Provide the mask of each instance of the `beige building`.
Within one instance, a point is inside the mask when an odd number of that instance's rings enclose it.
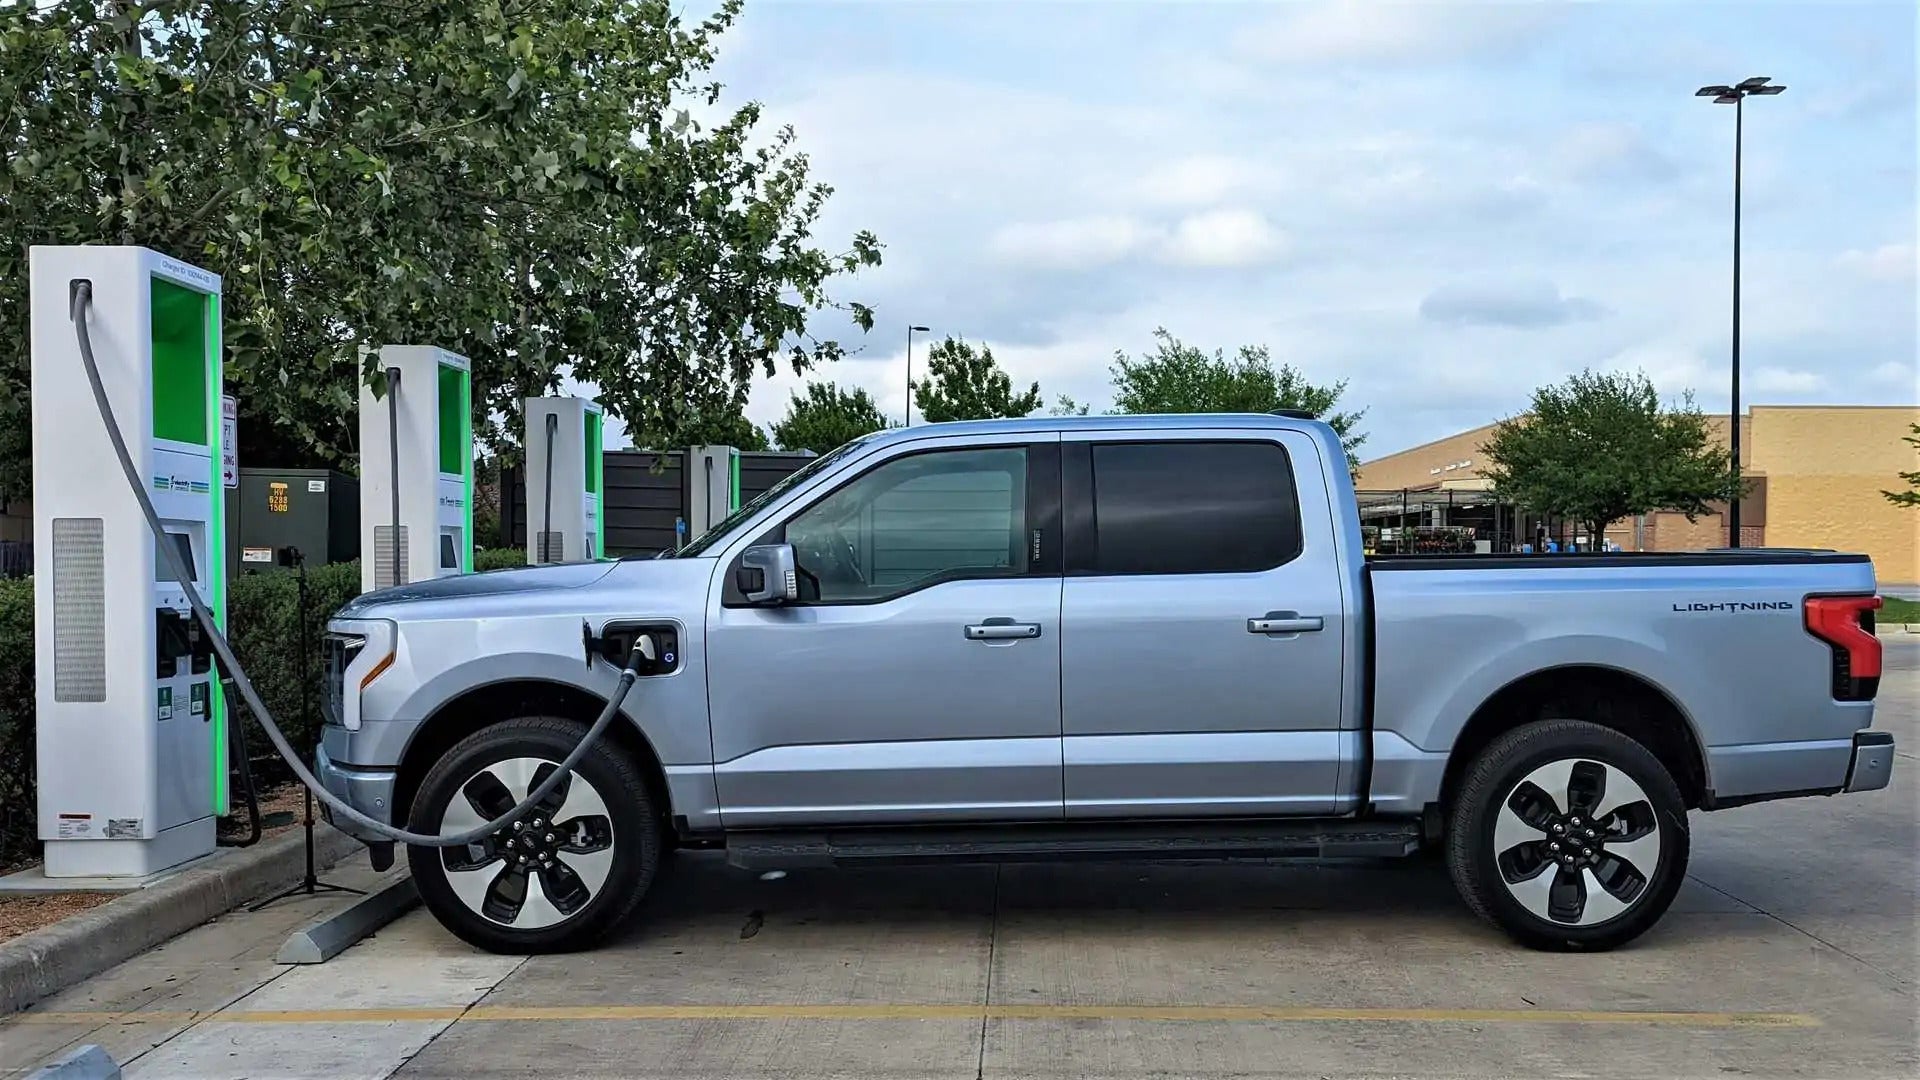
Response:
[[[1742,503],[1742,543],[1747,546],[1810,547],[1864,551],[1874,558],[1881,582],[1900,585],[1920,584],[1920,511],[1894,506],[1880,492],[1903,488],[1898,473],[1920,469],[1920,452],[1902,439],[1920,419],[1920,406],[1755,406],[1742,421],[1742,464],[1753,485]],[[1494,425],[1488,425],[1364,463],[1356,483],[1363,492],[1363,521],[1370,505],[1400,520],[1431,522],[1471,520],[1480,534],[1496,528],[1500,544],[1529,538],[1540,522],[1508,512],[1487,514],[1484,444]],[[1725,518],[1717,513],[1690,522],[1680,514],[1657,513],[1610,526],[1607,538],[1626,550],[1686,550],[1722,546],[1727,542]],[[1552,534],[1572,540],[1571,523],[1548,522]],[[1726,417],[1710,417],[1717,438],[1726,439]],[[1404,517],[1395,512],[1395,499],[1416,510]]]

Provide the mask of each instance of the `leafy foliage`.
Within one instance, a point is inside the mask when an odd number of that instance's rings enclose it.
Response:
[[[789,451],[806,450],[824,454],[856,438],[890,426],[870,396],[862,389],[843,390],[831,382],[816,382],[807,384],[804,394],[797,392],[792,395],[786,415],[771,426],[771,432],[781,449]]]
[[[845,348],[809,333],[810,315],[839,306],[863,329],[873,312],[830,298],[834,278],[880,262],[880,244],[866,231],[830,250],[811,236],[831,190],[813,180],[792,130],[762,131],[758,104],[745,104],[703,129],[682,106],[716,109],[721,88],[709,78],[719,39],[739,15],[742,0],[724,0],[709,17],[689,25],[669,0],[483,0],[467,5],[418,0],[340,3],[329,0],[12,0],[0,9],[0,301],[0,487],[18,496],[28,491],[26,249],[32,244],[144,244],[223,273],[228,382],[241,403],[242,461],[258,465],[346,465],[354,458],[356,384],[375,375],[364,347],[399,341],[441,344],[473,359],[476,435],[495,449],[513,442],[522,399],[555,388],[564,374],[593,385],[640,445],[682,445],[707,416],[738,415],[753,376],[838,358]]]
[[[1367,437],[1356,430],[1365,412],[1341,412],[1336,409],[1346,385],[1344,381],[1328,386],[1315,385],[1291,365],[1274,365],[1266,345],[1242,346],[1231,359],[1218,349],[1211,354],[1186,344],[1163,328],[1155,330],[1155,348],[1138,359],[1117,351],[1111,368],[1116,413],[1270,412],[1281,409],[1299,409],[1327,422],[1340,437],[1352,470],[1358,468],[1357,450]]]
[[[672,448],[701,445],[725,445],[746,451],[763,451],[771,448],[767,434],[738,411],[729,411],[724,413],[687,416],[672,434],[676,442],[647,444],[655,448]]]
[[[1014,396],[1010,378],[1000,367],[989,347],[983,344],[976,350],[962,339],[948,337],[931,348],[928,356],[926,380],[913,385],[913,400],[926,422],[1024,417],[1038,410],[1042,402],[1039,385],[1034,382],[1026,392]]]
[[[1561,516],[1584,524],[1592,538],[1603,536],[1606,525],[1622,518],[1659,510],[1681,512],[1691,518],[1711,511],[1710,504],[1734,497],[1743,488],[1727,448],[1716,444],[1706,417],[1695,408],[1689,392],[1675,408],[1664,408],[1646,375],[1585,372],[1571,376],[1565,383],[1536,389],[1528,413],[1499,423],[1483,450],[1491,464],[1485,471],[1498,496],[1533,511]]]
[[[35,852],[37,829],[35,726],[34,588],[32,578],[0,579],[0,867]]]
[[[1048,416],[1065,417],[1087,416],[1090,412],[1090,405],[1077,401],[1069,395],[1061,394],[1056,399],[1055,404],[1048,409]]]
[[[1899,472],[1900,476],[1907,486],[1906,491],[1883,491],[1883,495],[1895,505],[1913,508],[1920,508],[1920,470]],[[1912,434],[1902,437],[1904,441],[1920,451],[1920,424],[1913,424],[1910,429]]]

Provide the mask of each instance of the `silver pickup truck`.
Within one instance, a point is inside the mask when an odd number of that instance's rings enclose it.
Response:
[[[511,807],[564,758],[603,707],[637,641],[651,657],[608,736],[524,825],[468,847],[408,851],[423,900],[454,933],[485,949],[527,953],[581,947],[629,916],[672,847],[724,849],[733,864],[755,870],[897,861],[1097,858],[1378,857],[1442,851],[1466,904],[1530,947],[1602,949],[1634,939],[1660,917],[1681,885],[1688,857],[1688,811],[1885,787],[1894,760],[1891,736],[1870,730],[1881,654],[1872,630],[1876,580],[1865,556],[1806,551],[1366,558],[1346,458],[1328,426],[1278,415],[1204,415],[965,422],[880,432],[820,457],[672,556],[474,574],[363,595],[330,623],[328,710],[317,770],[330,789],[372,816],[440,836],[479,825]]]

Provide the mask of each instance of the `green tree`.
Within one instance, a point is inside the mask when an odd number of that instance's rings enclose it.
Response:
[[[1706,417],[1694,406],[1690,391],[1674,407],[1664,407],[1646,375],[1584,372],[1535,390],[1528,413],[1499,423],[1482,450],[1491,464],[1484,472],[1499,497],[1536,512],[1561,516],[1583,524],[1591,538],[1603,537],[1607,524],[1626,517],[1656,511],[1675,511],[1692,518],[1711,511],[1711,504],[1733,498],[1743,486],[1732,466],[1730,452],[1715,440]]]
[[[816,382],[807,384],[804,393],[793,393],[785,417],[771,425],[771,434],[783,451],[807,450],[823,455],[856,438],[890,426],[871,397],[862,389],[843,390],[831,382]]]
[[[1090,405],[1077,401],[1067,394],[1061,394],[1057,396],[1055,404],[1048,409],[1048,415],[1058,417],[1076,417],[1090,415]]]
[[[31,244],[146,244],[223,274],[227,379],[241,406],[244,464],[349,464],[356,454],[356,385],[380,380],[362,346],[399,342],[442,344],[473,360],[476,435],[495,449],[514,441],[522,398],[552,390],[565,375],[590,384],[640,443],[679,444],[688,428],[739,411],[752,378],[840,357],[844,348],[809,332],[810,315],[841,306],[862,329],[873,321],[864,305],[835,303],[828,285],[881,257],[871,233],[828,248],[812,236],[831,189],[814,181],[792,130],[764,131],[756,103],[719,111],[720,86],[710,78],[720,38],[740,14],[737,0],[690,24],[670,0],[568,0],[342,3],[313,0],[0,0],[0,297],[0,488],[25,495],[28,482],[26,251]],[[687,105],[717,110],[709,128],[690,120]]]
[[[653,444],[662,447],[672,447],[706,445],[726,445],[742,451],[764,451],[770,449],[768,434],[738,411],[731,411],[724,414],[690,417],[679,428],[677,441],[670,444],[662,443]]]
[[[1290,365],[1275,366],[1265,345],[1242,346],[1232,358],[1217,350],[1210,354],[1186,344],[1163,328],[1154,331],[1155,348],[1137,359],[1117,351],[1111,369],[1116,412],[1125,414],[1235,412],[1270,412],[1282,409],[1299,409],[1327,422],[1339,436],[1351,469],[1358,471],[1357,449],[1367,437],[1356,429],[1366,410],[1344,413],[1336,408],[1347,384],[1343,381],[1327,386],[1316,385]]]
[[[928,355],[926,380],[913,384],[913,402],[925,420],[931,423],[959,420],[1027,417],[1041,406],[1042,398],[1037,382],[1020,395],[1014,395],[1010,378],[1000,367],[989,346],[982,344],[977,350],[962,339],[948,337],[933,346]]]
[[[1905,491],[1883,491],[1883,495],[1895,505],[1920,509],[1920,470],[1899,472],[1900,478],[1908,485]],[[1911,434],[1902,438],[1904,441],[1920,451],[1920,422],[1910,427]]]

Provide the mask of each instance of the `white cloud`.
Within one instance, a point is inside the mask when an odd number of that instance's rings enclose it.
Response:
[[[1101,216],[1009,225],[997,230],[989,240],[989,250],[1001,260],[1045,269],[1082,269],[1116,262],[1131,255],[1153,238],[1153,232],[1134,218],[1120,216]]]
[[[1161,258],[1175,265],[1194,267],[1228,267],[1253,265],[1275,258],[1284,250],[1286,238],[1257,211],[1238,209],[1222,209],[1195,214],[1180,221],[1165,245]]]
[[[1385,63],[1432,62],[1487,57],[1512,52],[1539,37],[1560,15],[1557,4],[1523,3],[1462,5],[1381,0],[1340,0],[1336,2],[1286,4],[1286,13],[1239,39],[1242,49],[1263,59],[1301,64]]]
[[[1761,394],[1806,395],[1817,393],[1824,389],[1825,381],[1817,373],[1768,367],[1758,370],[1749,377],[1748,386],[1755,392]]]
[[[1702,409],[1724,409],[1727,390],[1726,179],[1716,146],[1732,137],[1712,110],[1697,115],[1660,87],[1675,67],[1652,63],[1594,93],[1593,58],[1644,59],[1725,39],[1730,26],[1780,53],[1778,72],[1817,67],[1819,47],[1789,27],[1816,17],[1777,6],[1750,15],[1716,7],[1434,3],[1409,6],[874,5],[750,4],[747,22],[766,21],[765,50],[722,74],[730,96],[767,102],[766,129],[792,122],[817,178],[837,188],[815,233],[826,244],[868,227],[886,244],[886,265],[834,285],[835,298],[874,304],[880,321],[871,337],[820,326],[862,352],[810,376],[868,388],[894,417],[903,410],[903,327],[910,321],[990,343],[1017,380],[1104,405],[1113,350],[1140,351],[1157,324],[1208,350],[1261,342],[1320,382],[1348,378],[1351,404],[1371,407],[1369,453],[1382,453],[1518,411],[1533,387],[1582,369],[1645,369],[1665,395],[1697,389]],[[1832,237],[1908,240],[1897,228],[1913,220],[1911,95],[1877,128],[1856,114],[1798,124],[1791,93],[1748,158],[1755,226],[1747,241],[1743,341],[1754,400],[1915,400],[1914,251],[1909,241],[1842,254]],[[777,417],[796,378],[755,383],[752,417]],[[1487,282],[1470,317],[1446,286]],[[1450,318],[1421,318],[1422,301],[1438,294]],[[1885,31],[1886,10],[1861,8],[1860,19]],[[1551,328],[1525,337],[1499,328],[1516,322]],[[1859,76],[1912,81],[1908,66]],[[1579,35],[1544,25],[1558,18],[1581,25]],[[1827,381],[1809,393],[1805,372]]]
[[[1913,279],[1916,272],[1916,246],[1911,243],[1892,243],[1870,250],[1853,249],[1843,253],[1835,260],[1838,267],[1874,280],[1895,281]]]
[[[1429,293],[1420,304],[1420,315],[1427,321],[1459,325],[1478,325],[1533,329],[1598,318],[1607,313],[1603,306],[1587,298],[1563,295],[1553,283],[1541,280],[1491,281],[1449,283]]]
[[[1142,178],[1138,185],[1139,195],[1152,202],[1186,206],[1214,204],[1228,197],[1266,185],[1271,179],[1268,168],[1243,159],[1224,155],[1208,154],[1186,157],[1155,167]]]
[[[1868,375],[1868,380],[1874,384],[1887,386],[1905,394],[1907,400],[1920,400],[1920,368],[1913,362],[1886,361],[1875,367]]]
[[[1639,126],[1628,122],[1610,121],[1577,124],[1562,135],[1553,148],[1552,161],[1561,174],[1575,180],[1632,181],[1661,181],[1673,179],[1680,172],[1675,162],[1652,146]]]

